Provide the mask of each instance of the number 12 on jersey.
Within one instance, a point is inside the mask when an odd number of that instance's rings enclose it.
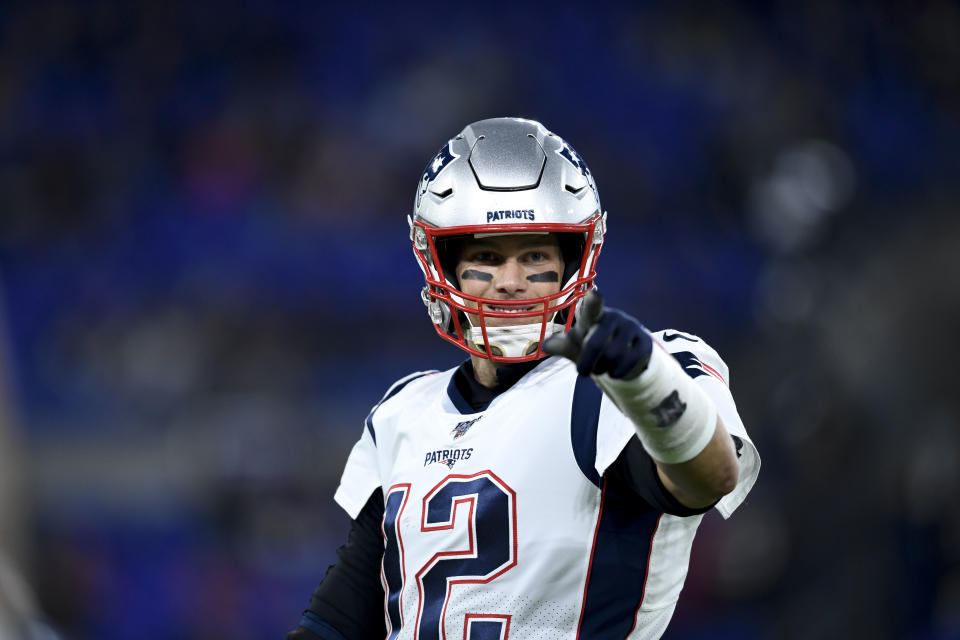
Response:
[[[423,497],[419,533],[435,552],[415,573],[418,602],[414,637],[418,640],[446,640],[445,624],[448,604],[456,585],[489,583],[514,567],[517,562],[516,493],[490,470],[470,475],[448,475]],[[385,548],[382,570],[389,640],[393,640],[398,636],[402,623],[402,592],[406,578],[404,545],[399,524],[411,492],[410,483],[391,486],[386,497],[383,529]],[[510,615],[477,613],[464,614],[464,640],[507,640],[509,632]],[[458,518],[466,517],[467,548],[453,548],[454,532]]]

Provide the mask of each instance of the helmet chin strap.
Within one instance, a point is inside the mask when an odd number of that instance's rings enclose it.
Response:
[[[486,333],[490,343],[490,349],[493,355],[504,357],[521,357],[535,352],[540,339],[541,323],[533,324],[487,327]],[[482,351],[485,343],[482,328],[471,326],[468,339]],[[563,331],[564,325],[558,324],[551,321],[547,323],[544,339],[556,333]]]

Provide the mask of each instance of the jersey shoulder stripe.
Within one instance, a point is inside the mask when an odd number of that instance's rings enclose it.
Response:
[[[586,478],[592,482],[595,486],[600,487],[601,480],[596,468],[598,427],[602,397],[602,392],[589,376],[577,376],[573,394],[570,425],[571,439],[576,462]]]
[[[667,329],[651,333],[653,338],[669,353],[675,357],[690,377],[695,378],[702,375],[707,375],[715,378],[729,387],[729,371],[727,365],[713,348],[696,335],[671,329]]]
[[[365,424],[373,440],[376,445],[376,435],[373,423],[373,417],[376,411],[386,402],[398,394],[409,384],[415,380],[431,374],[438,373],[437,369],[425,371],[415,372],[404,377],[392,384],[382,398],[371,410],[365,420]]]

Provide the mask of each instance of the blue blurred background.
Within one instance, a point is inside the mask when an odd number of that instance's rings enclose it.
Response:
[[[552,4],[489,3],[482,10],[445,3],[394,6],[285,2],[79,2],[40,0],[0,7],[0,364],[0,639],[278,639],[295,624],[349,524],[331,499],[343,462],[367,412],[393,380],[417,369],[453,367],[463,355],[436,337],[417,294],[422,281],[408,244],[406,220],[421,169],[441,145],[470,121],[503,114],[535,118],[567,139],[590,164],[611,223],[597,279],[609,302],[656,328],[678,328],[702,335],[726,357],[740,411],[765,461],[748,503],[728,522],[708,516],[696,543],[690,577],[667,638],[960,638],[960,436],[956,373],[960,304],[958,150],[960,142],[960,6],[945,0],[884,5],[859,2]]]

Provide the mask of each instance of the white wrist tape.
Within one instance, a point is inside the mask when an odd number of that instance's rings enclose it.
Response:
[[[692,459],[704,449],[712,438],[717,422],[717,410],[706,394],[686,373],[675,359],[655,343],[646,369],[638,377],[627,380],[611,378],[605,374],[592,376],[601,389],[634,424],[642,444],[653,459],[665,463],[681,463]]]

